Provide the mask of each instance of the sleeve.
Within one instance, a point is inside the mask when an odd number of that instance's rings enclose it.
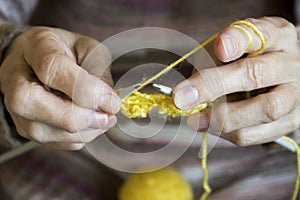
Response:
[[[6,48],[10,43],[18,34],[22,32],[24,26],[27,25],[31,17],[33,12],[38,4],[38,0],[0,0],[0,63],[2,63],[2,60],[3,54]]]
[[[24,25],[28,24],[33,12],[38,4],[38,0],[0,0],[0,16],[3,20],[12,22],[12,23],[20,25]]]
[[[33,12],[39,0],[0,0],[0,66],[2,62],[5,50],[9,45],[14,38],[24,30],[24,26],[28,23]],[[20,145],[20,141],[13,136],[12,132],[14,132],[13,129],[9,125],[7,121],[5,107],[1,97],[0,102],[0,153],[7,149],[15,147]]]
[[[9,125],[5,116],[5,111],[6,113],[5,107],[2,100],[2,95],[1,93],[0,106],[0,153],[10,148],[16,147],[16,146],[20,145],[20,142],[12,135],[12,131]],[[22,32],[23,28],[17,25],[4,21],[0,19],[0,65],[2,62],[3,56],[5,52],[5,50],[13,39],[20,33]]]
[[[0,19],[0,65],[2,62],[3,55],[5,51],[5,50],[13,39],[19,34],[23,31],[23,28],[20,26],[4,21]]]

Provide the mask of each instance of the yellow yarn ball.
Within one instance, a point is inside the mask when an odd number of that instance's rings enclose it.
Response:
[[[193,195],[192,190],[190,184],[186,181],[182,175],[173,169],[167,168],[151,172],[136,174],[131,175],[127,180],[121,189],[119,195],[119,200],[193,200]]]

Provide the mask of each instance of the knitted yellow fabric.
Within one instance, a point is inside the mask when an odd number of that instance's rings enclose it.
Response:
[[[129,177],[121,189],[119,196],[119,200],[193,200],[193,195],[191,187],[189,183],[182,177],[180,173],[179,173],[173,169],[169,168],[165,168],[163,169],[146,173],[134,174]]]
[[[129,118],[146,118],[148,114],[154,107],[158,107],[158,112],[161,114],[166,114],[172,117],[187,116],[189,116],[199,112],[199,111],[203,110],[207,107],[208,103],[201,104],[192,109],[188,110],[181,110],[179,109],[174,105],[171,97],[167,95],[163,94],[146,94],[138,92],[135,92],[134,94],[126,98],[122,101],[122,105],[121,112],[126,116]]]

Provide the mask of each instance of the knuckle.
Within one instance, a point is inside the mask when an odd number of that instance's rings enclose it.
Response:
[[[37,43],[37,44],[42,43],[46,40],[52,39],[56,39],[56,35],[54,33],[51,28],[45,27],[40,27],[38,30],[34,29],[30,30],[34,33],[31,34],[34,38]]]
[[[288,112],[286,108],[288,106],[284,104],[286,102],[284,97],[280,95],[274,93],[270,93],[265,96],[264,104],[263,102],[262,106],[263,112],[264,113],[266,118],[266,122],[268,122],[275,121],[279,119]]]
[[[204,69],[199,73],[198,73],[193,77],[196,84],[194,85],[203,86],[203,87],[197,89],[204,95],[202,96],[204,96],[208,98],[207,101],[212,101],[216,99],[218,97],[226,93],[225,91],[226,91],[225,85],[222,76],[221,78],[219,73],[216,73],[215,69]],[[221,80],[219,81],[214,81],[216,80]]]
[[[277,23],[276,24],[277,27],[280,28],[285,28],[289,30],[295,30],[295,27],[292,23],[285,19],[280,17],[275,17],[272,19],[275,19]]]
[[[23,115],[27,108],[29,103],[30,103],[31,93],[31,89],[27,87],[22,86],[21,84],[16,84],[12,89],[10,94],[9,95],[5,95],[4,102],[9,112],[15,113],[19,115],[23,116]]]
[[[43,144],[47,143],[47,141],[45,137],[44,136],[43,130],[37,125],[36,124],[32,122],[33,123],[29,123],[26,130],[26,135],[31,139],[35,141]]]
[[[264,63],[266,62],[261,59],[256,58],[252,58],[250,59],[246,59],[239,61],[240,63],[241,68],[243,75],[244,73],[245,78],[243,82],[243,89],[248,90],[256,89],[261,87],[264,86],[266,81],[265,81],[263,76],[265,69],[264,69],[266,64]]]
[[[279,17],[275,19],[279,20],[278,21],[276,27],[277,30],[276,31],[280,34],[282,38],[285,38],[285,42],[287,40],[297,42],[297,31],[295,26],[290,22],[285,19]]]
[[[263,17],[258,19],[254,18],[248,18],[247,21],[248,21],[256,26],[258,29],[259,30],[263,33],[266,38],[267,42],[269,39],[267,38],[273,34],[274,28],[273,26],[268,26],[270,27],[266,28],[266,21],[268,21],[268,17]]]
[[[242,147],[248,146],[252,144],[251,136],[250,138],[249,135],[244,133],[244,131],[240,129],[241,130],[238,130],[232,133],[231,138],[230,136],[230,141],[239,146]]]
[[[281,41],[286,43],[287,40],[297,41],[297,32],[295,27],[292,23],[281,17],[264,17],[257,19],[252,18],[246,19],[250,22],[254,24],[257,28],[263,32],[265,37],[267,41],[272,41],[277,43],[281,43]],[[278,38],[285,38],[285,40],[279,40],[278,42]],[[276,33],[277,37],[273,35]]]
[[[61,119],[60,121],[61,125],[67,132],[72,133],[77,133],[78,131],[75,121],[72,114],[73,113],[65,112],[60,119]]]
[[[48,55],[43,57],[40,62],[41,62],[39,65],[39,70],[37,73],[39,77],[39,78],[43,83],[48,84],[55,82],[55,76],[56,78],[58,73],[59,75],[60,66],[60,62],[63,58],[64,56],[62,52],[56,52],[54,53],[48,54]]]

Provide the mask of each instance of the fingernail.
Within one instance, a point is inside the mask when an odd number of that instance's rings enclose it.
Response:
[[[117,123],[117,119],[116,116],[112,115],[109,117],[108,123],[106,127],[107,129],[108,127],[108,129],[112,127]]]
[[[112,114],[114,114],[118,113],[121,108],[121,101],[118,95],[113,93],[112,96]]]
[[[187,121],[188,127],[189,125],[192,129],[197,130],[207,130],[209,126],[209,119],[207,115],[196,114],[194,115],[189,117]]]
[[[99,113],[94,112],[94,113],[91,114],[88,121],[88,127],[90,128],[101,129],[107,126],[109,122],[109,120],[107,114]]]
[[[224,54],[227,59],[231,59],[235,57],[237,55],[238,51],[238,45],[236,40],[230,36],[228,35],[223,35],[221,38],[223,49],[224,47]]]
[[[176,106],[180,109],[185,110],[190,109],[196,106],[197,106],[198,100],[198,90],[190,85],[186,86],[185,86],[177,90],[174,97],[174,102]]]
[[[117,95],[113,93],[112,94],[108,94],[104,95],[99,100],[100,109],[101,109],[112,114],[116,114],[120,110],[121,106],[121,101],[118,95]]]

